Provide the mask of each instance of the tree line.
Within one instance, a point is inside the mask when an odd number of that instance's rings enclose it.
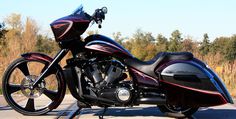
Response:
[[[51,53],[58,49],[52,38],[50,38],[47,36],[43,35],[39,33],[39,28],[35,20],[34,20],[29,17],[28,16],[24,22],[23,22],[20,14],[14,14],[14,13],[9,16],[5,18],[3,23],[0,23],[0,49],[1,47],[0,55],[1,57],[5,57],[9,55],[9,53],[13,53],[18,54],[24,52],[36,51],[40,52]]]
[[[156,55],[156,53],[161,52],[167,51],[170,52],[179,52],[184,51],[191,52],[195,54],[201,58],[210,54],[213,55],[219,54],[223,56],[221,59],[221,63],[222,62],[234,61],[236,58],[236,35],[235,35],[228,37],[219,37],[214,40],[210,43],[209,37],[207,33],[203,34],[201,41],[194,41],[191,37],[183,38],[182,34],[179,30],[175,30],[171,33],[171,37],[169,38],[166,37],[161,34],[159,34],[155,37],[149,32],[145,32],[139,29],[133,34],[132,38],[128,38],[122,37],[121,32],[119,32],[113,33],[113,38],[118,42],[128,49],[133,54],[137,57],[142,60],[148,60],[152,57]]]

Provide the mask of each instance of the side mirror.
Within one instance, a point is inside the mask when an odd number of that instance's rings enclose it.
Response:
[[[102,7],[102,9],[101,9],[104,14],[107,14],[108,10],[107,7]]]

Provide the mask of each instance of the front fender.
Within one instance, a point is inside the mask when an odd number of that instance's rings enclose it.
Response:
[[[51,61],[52,63],[53,58],[50,57],[44,54],[40,53],[32,52],[28,52],[30,53],[25,53],[20,56],[24,57],[25,59],[32,60],[42,60],[50,63]]]
[[[47,62],[48,66],[53,60],[54,59],[49,56],[42,53],[32,52],[28,52],[30,53],[25,53],[20,55],[27,60],[37,60]],[[63,71],[60,65],[58,64],[54,66],[61,72],[63,72]],[[62,74],[63,76],[63,81],[64,79],[64,74]]]

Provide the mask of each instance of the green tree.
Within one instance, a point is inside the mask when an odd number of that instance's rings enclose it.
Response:
[[[31,50],[31,53],[33,49],[34,50],[36,43],[37,36],[39,28],[38,27],[36,21],[28,17],[27,17],[24,27],[24,29],[22,33],[22,41],[21,48],[23,52],[30,52]]]
[[[55,51],[58,51],[58,49],[57,45],[52,39],[47,37],[48,36],[44,36],[40,34],[38,35],[37,35],[36,50],[38,52],[49,53],[49,54]]]
[[[156,56],[157,52],[157,48],[156,48],[155,44],[151,43],[147,45],[145,51],[146,49],[147,54],[145,58],[143,59],[145,60],[149,60],[155,56]]]
[[[7,32],[6,28],[5,27],[4,23],[0,23],[0,47],[1,51],[0,49],[0,55],[2,55],[4,53],[4,55],[6,55],[6,51],[5,53],[3,49],[5,49],[5,48],[7,44],[6,38],[5,35]]]
[[[92,31],[94,30],[91,30],[86,32],[88,34],[86,35],[91,35],[98,34],[100,32],[98,30]]]
[[[122,43],[122,44],[127,50],[131,52],[133,45],[132,43],[134,43],[130,40],[127,41]]]
[[[22,23],[21,16],[20,14],[16,14],[14,13],[4,19],[4,24],[5,22],[8,30],[8,31],[5,35],[7,43],[6,42],[7,47],[5,49],[8,53],[8,57],[11,58],[12,56],[12,58],[21,54],[22,52],[21,53],[22,37],[23,27]]]
[[[113,37],[115,41],[122,45],[122,43],[124,39],[122,36],[121,32],[116,32],[112,34]]]
[[[7,32],[6,27],[5,29],[5,24],[4,23],[0,23],[0,45],[4,45],[5,43],[5,35]]]
[[[152,42],[153,44],[155,42],[155,38],[153,37],[151,32],[146,32],[148,33],[144,33],[144,40],[148,42],[148,43]]]
[[[148,33],[144,32],[140,29],[138,29],[133,35],[133,37],[131,38],[129,43],[132,44],[131,51],[132,54],[138,58],[142,60],[145,60],[148,55],[154,56],[153,55],[153,53],[149,54],[151,53],[146,50],[148,45],[151,44],[153,44],[153,40],[154,42],[155,40],[151,33]],[[148,47],[151,48],[152,48],[152,46]]]
[[[168,50],[168,39],[162,35],[160,34],[159,33],[156,39],[156,48],[158,52],[163,52]]]
[[[228,37],[218,37],[220,38],[216,38],[211,45],[210,50],[210,52],[214,54],[219,53],[223,55],[225,54],[223,53],[227,52],[225,50],[227,46],[229,41],[230,41],[230,38]]]
[[[182,51],[193,52],[194,52],[195,48],[196,50],[196,44],[198,43],[194,43],[192,39],[190,38],[186,38],[188,39],[183,40],[182,45]]]
[[[5,29],[5,27],[4,23],[0,23],[0,39],[4,38],[5,37],[5,33],[8,31]]]
[[[22,30],[23,26],[22,27],[21,15],[20,14],[12,13],[12,14],[5,18],[5,22],[9,27],[10,29],[21,30]]]
[[[172,32],[170,39],[168,50],[173,52],[180,51],[182,48],[181,43],[183,39],[181,36],[181,34],[179,30],[176,30]]]
[[[203,42],[201,44],[200,49],[199,49],[201,54],[203,55],[207,55],[210,49],[210,43],[209,38],[207,33],[206,32],[203,36]]]
[[[236,35],[235,35],[231,37],[229,43],[228,41],[227,45],[225,49],[225,54],[224,52],[226,60],[230,61],[234,61],[236,58]]]

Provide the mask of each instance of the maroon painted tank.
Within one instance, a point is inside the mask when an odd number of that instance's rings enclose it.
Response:
[[[105,54],[106,54],[118,57],[129,58],[133,57],[131,53],[120,45],[113,40],[105,36],[101,35],[90,35],[92,36],[88,36],[85,40],[85,42],[87,42],[86,46],[85,44],[85,48],[91,50],[101,52]]]

